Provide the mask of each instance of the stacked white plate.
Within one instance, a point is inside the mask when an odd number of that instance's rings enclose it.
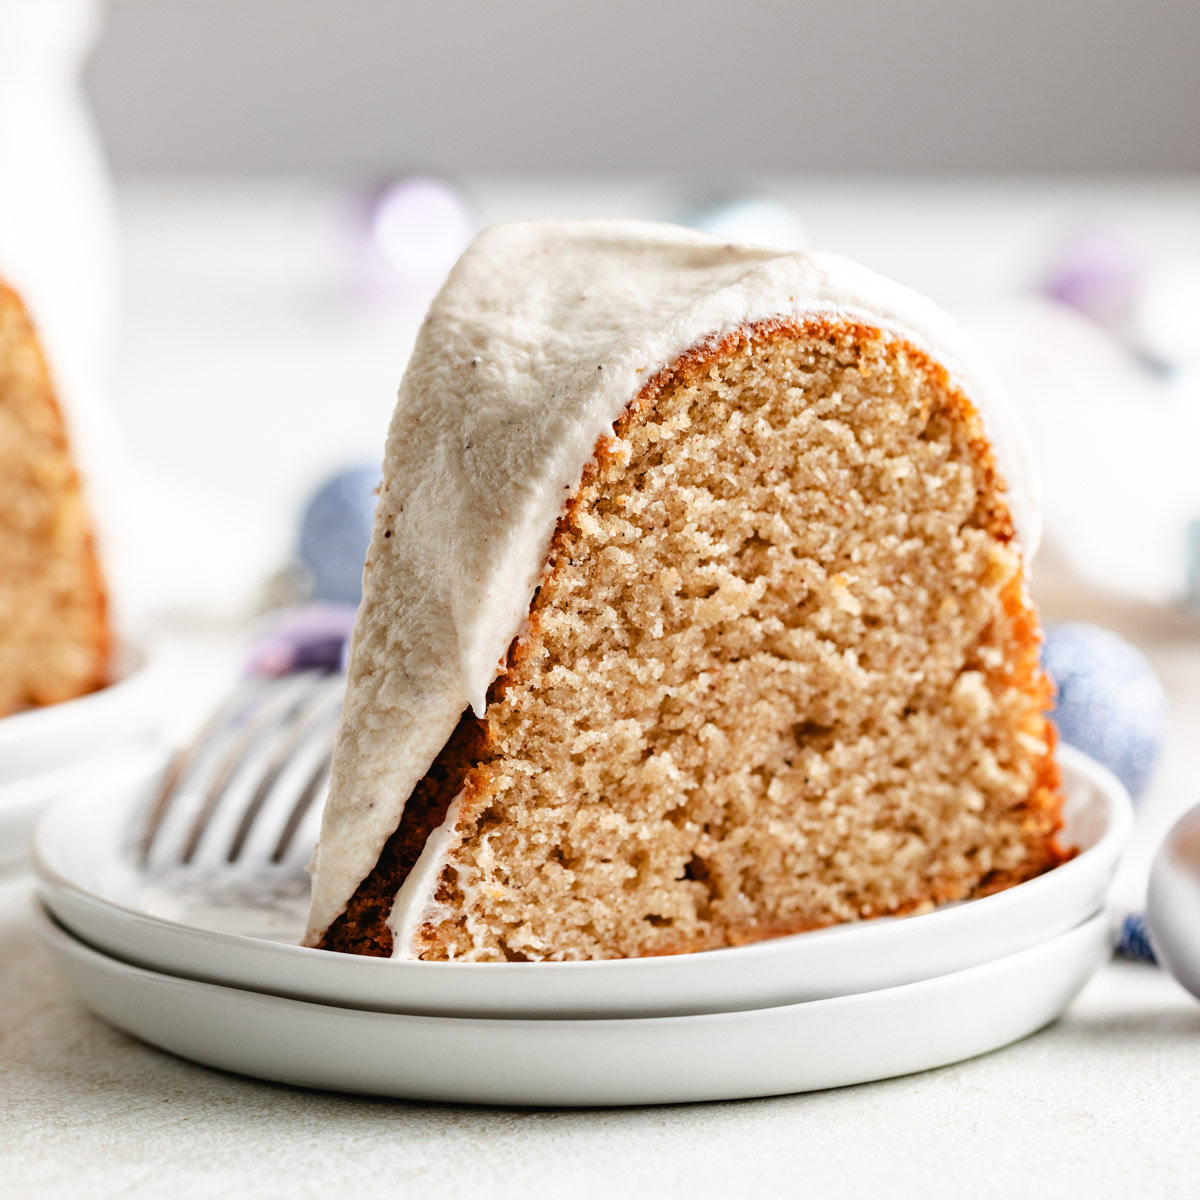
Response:
[[[114,682],[98,691],[73,700],[0,717],[0,867],[9,867],[23,860],[32,828],[39,813],[55,800],[72,795],[150,743],[160,722],[163,679],[161,664],[126,646],[118,655]]]
[[[126,775],[58,804],[40,822],[34,844],[42,931],[67,977],[94,1012],[145,1041],[201,1063],[289,1084],[417,1099],[527,1105],[613,1105],[705,1100],[778,1094],[856,1083],[932,1068],[997,1049],[1045,1026],[1060,1015],[1112,949],[1105,895],[1132,820],[1128,796],[1107,770],[1066,748],[1061,755],[1067,794],[1065,840],[1081,852],[1054,871],[996,895],[904,919],[871,921],[725,950],[676,957],[586,963],[490,964],[397,962],[331,954],[297,946],[308,895],[303,870],[264,871],[255,881],[194,869],[149,876],[136,865],[132,849],[163,762],[155,758],[130,767]]]

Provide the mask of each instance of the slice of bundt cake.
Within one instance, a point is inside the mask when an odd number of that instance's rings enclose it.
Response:
[[[91,691],[107,681],[111,642],[103,582],[94,551],[92,534],[62,419],[31,322],[18,296],[0,281],[0,716],[26,707],[54,703]]]
[[[314,881],[308,944],[366,955],[490,961],[609,958],[703,950],[986,894],[1057,864],[1060,797],[1036,618],[1026,594],[1023,560],[1035,548],[1037,519],[1024,444],[993,378],[955,326],[929,302],[838,257],[736,246],[667,226],[591,223],[502,225],[480,236],[456,266],[423,325],[392,422]]]

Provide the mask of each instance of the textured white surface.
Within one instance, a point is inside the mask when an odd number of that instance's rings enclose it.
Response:
[[[598,443],[645,384],[686,351],[757,322],[825,316],[857,319],[926,350],[957,377],[982,417],[1008,488],[1008,505],[1028,559],[1035,553],[1040,531],[1031,451],[999,380],[967,334],[929,299],[837,255],[737,245],[680,227],[636,221],[514,222],[486,230],[468,247],[428,312],[405,374],[388,438],[380,497],[350,657],[346,700],[316,859],[309,940],[316,942],[374,864],[407,799],[469,704],[482,717],[486,692],[528,613],[556,522]],[[407,902],[421,915],[437,879],[431,873],[425,894],[409,888]],[[393,911],[393,927],[417,927]]]
[[[765,1101],[588,1112],[503,1110],[383,1102],[276,1087],[199,1068],[135,1042],[90,1016],[70,995],[31,929],[26,881],[0,883],[0,936],[5,1002],[0,1009],[0,1176],[11,1199],[97,1198],[289,1197],[380,1196],[539,1198],[622,1196],[684,1196],[693,1199],[795,1194],[799,1180],[813,1197],[905,1196],[1104,1197],[1191,1195],[1200,1172],[1200,1088],[1200,1005],[1152,968],[1122,964],[1105,969],[1057,1025],[1014,1047],[944,1070],[877,1084]]]

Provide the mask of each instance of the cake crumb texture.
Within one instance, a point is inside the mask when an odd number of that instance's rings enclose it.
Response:
[[[17,295],[0,282],[0,716],[32,706],[50,704],[85,694],[107,682],[110,642],[105,589],[95,555],[91,530],[62,418],[32,325]]]
[[[502,961],[628,957],[714,948],[976,896],[1028,878],[1058,863],[1059,794],[1047,684],[1038,664],[1039,635],[1001,482],[977,413],[941,367],[903,340],[845,319],[767,324],[697,349],[645,388],[599,451],[556,531],[546,574],[482,719],[466,715],[388,846],[421,840],[461,795],[454,844],[412,953],[427,959]],[[387,902],[404,878],[387,850],[324,940],[328,949],[390,954]]]

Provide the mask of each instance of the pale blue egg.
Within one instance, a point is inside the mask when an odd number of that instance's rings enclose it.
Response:
[[[312,576],[314,599],[357,606],[361,596],[362,573],[370,539],[381,473],[378,467],[361,467],[343,471],[323,483],[309,501],[302,516],[299,535],[298,554]]]
[[[681,217],[681,223],[710,234],[736,242],[744,242],[790,250],[804,248],[809,244],[808,234],[796,211],[790,206],[770,196],[749,193],[728,196],[687,210]]]
[[[1145,790],[1160,757],[1168,729],[1168,706],[1164,691],[1147,659],[1135,647],[1112,631],[1086,623],[1070,622],[1048,628],[1042,656],[1045,669],[1058,688],[1057,702],[1051,716],[1063,740],[1093,757],[1117,776],[1135,799]]]

